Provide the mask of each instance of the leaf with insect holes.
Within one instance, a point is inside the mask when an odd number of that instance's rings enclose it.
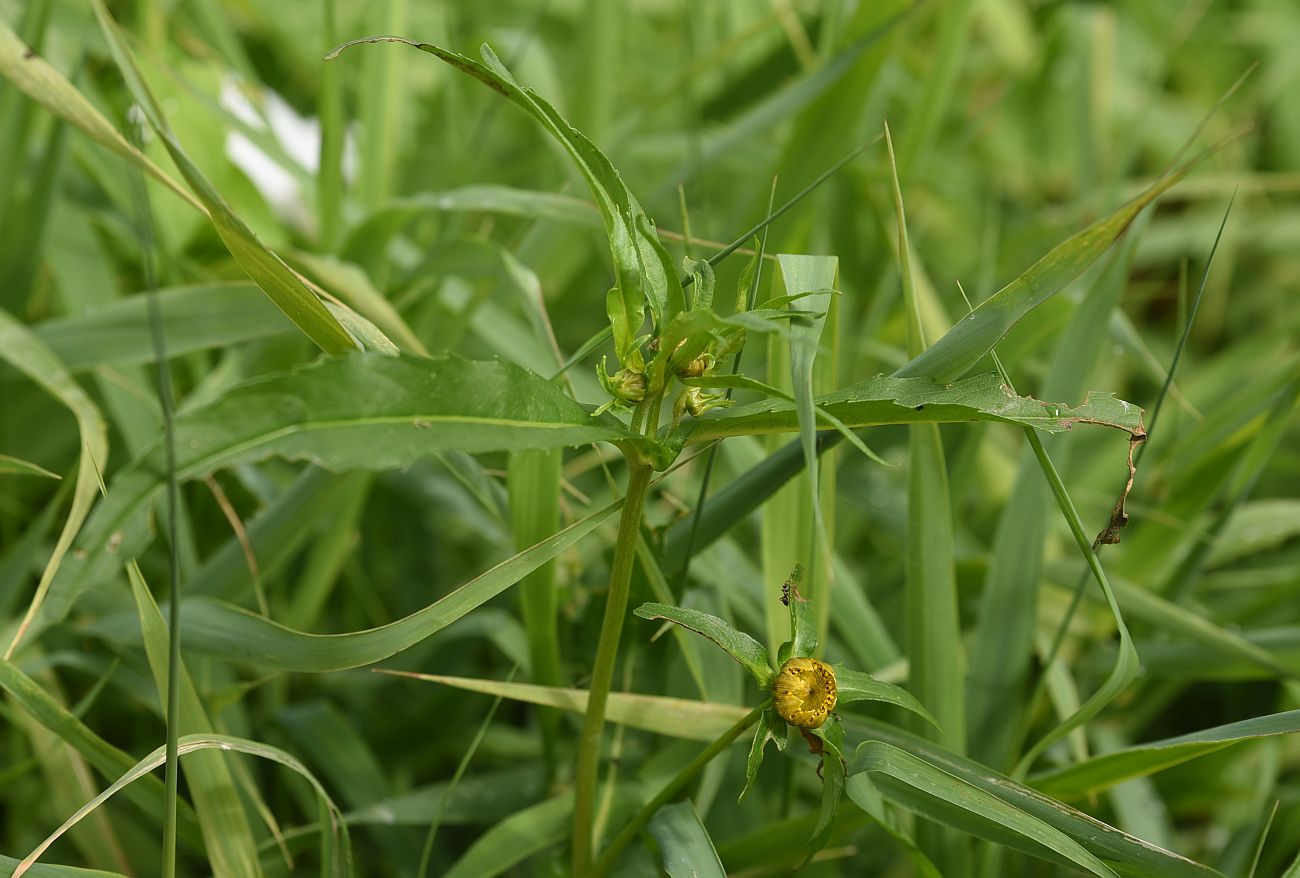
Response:
[[[762,688],[769,689],[774,676],[767,650],[751,636],[734,628],[722,619],[704,612],[650,602],[643,604],[635,610],[635,615],[647,620],[663,619],[685,627],[711,640],[723,649],[751,673]]]

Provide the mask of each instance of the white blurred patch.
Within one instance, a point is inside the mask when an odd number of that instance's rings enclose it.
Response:
[[[239,130],[232,130],[227,133],[225,151],[230,161],[246,174],[255,187],[280,218],[306,234],[315,235],[316,219],[303,188],[303,174],[313,178],[318,171],[321,136],[319,118],[301,116],[273,90],[260,89],[262,112],[258,111],[234,76],[224,78],[220,96],[220,105],[249,128],[260,131],[269,130],[286,156],[297,165],[296,169],[288,168],[276,158],[271,156]],[[342,166],[345,180],[351,181],[355,175],[356,157],[355,139],[349,131],[345,136]]]

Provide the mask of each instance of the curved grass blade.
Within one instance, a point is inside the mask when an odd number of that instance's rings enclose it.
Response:
[[[619,442],[632,436],[615,417],[595,418],[551,383],[506,362],[472,362],[452,357],[432,360],[374,356],[355,356],[325,360],[285,373],[240,384],[209,405],[180,413],[176,420],[178,478],[185,480],[201,477],[223,467],[279,456],[309,460],[331,469],[385,469],[406,466],[424,456],[449,450],[480,451],[562,447],[602,440]],[[147,543],[143,510],[162,484],[160,454],[157,448],[114,478],[108,497],[96,510],[75,546],[85,554],[66,567],[50,593],[49,618],[61,618],[82,590],[113,575],[123,560],[131,558]]]
[[[398,42],[424,51],[477,79],[527,112],[568,152],[591,189],[604,220],[616,274],[616,285],[620,301],[620,317],[616,322],[616,344],[621,362],[634,354],[645,308],[648,304],[657,326],[664,327],[673,317],[685,310],[684,294],[673,263],[657,235],[654,226],[610,162],[590,140],[571,126],[550,104],[528,88],[521,86],[485,43],[481,48],[483,63],[433,45],[387,36],[367,38],[346,43],[325,56],[328,61],[350,46],[373,42]]]
[[[858,747],[850,772],[848,792],[851,799],[858,795],[852,776],[860,772],[871,772],[876,782],[897,793],[904,786],[920,796],[903,795],[900,800],[910,810],[960,830],[985,837],[1002,844],[1010,844],[1030,854],[1053,862],[1076,866],[1100,878],[1118,878],[1117,873],[1090,851],[1065,833],[1023,810],[931,764],[921,757],[883,741],[867,741]],[[942,807],[929,806],[927,802],[937,803]]]
[[[318,635],[298,631],[226,603],[198,599],[186,603],[186,651],[271,670],[317,673],[360,667],[388,658],[422,641],[518,583],[523,577],[544,565],[614,516],[621,506],[621,500],[599,510],[494,567],[426,607],[406,617],[377,628],[340,634]]]
[[[56,69],[25,44],[6,23],[0,21],[0,74],[11,81],[22,92],[56,116],[72,124],[92,139],[136,165],[194,207],[202,210],[201,204],[179,183],[134,146]]]
[[[847,730],[858,733],[870,741],[881,741],[921,759],[945,773],[988,793],[1064,833],[1128,878],[1223,878],[1218,871],[1127,834],[1063,803],[1047,797],[996,771],[887,723],[846,715],[844,719]],[[906,807],[914,792],[911,786],[889,784],[877,775],[882,790],[888,798]]]
[[[573,793],[567,793],[529,807],[506,818],[479,837],[442,878],[494,878],[530,856],[556,844],[567,834],[573,808]]]
[[[144,80],[116,25],[101,0],[92,0],[91,4],[115,62],[135,100],[183,176],[200,200],[218,235],[238,264],[266,293],[283,313],[325,352],[339,354],[359,349],[358,343],[300,277],[260,242],[248,226],[234,212],[185,152]]]
[[[289,753],[261,742],[225,735],[186,735],[179,741],[178,752],[182,756],[204,751],[239,752],[277,762],[302,776],[310,783],[318,797],[328,808],[335,832],[339,834],[343,844],[343,855],[327,875],[346,875],[351,870],[351,851],[346,825],[339,810],[330,798],[328,793],[311,772]],[[69,829],[118,792],[161,766],[165,758],[165,748],[160,747],[142,759],[116,781],[75,813],[60,827],[19,863],[11,878],[18,878],[27,873],[46,850]]]
[[[1144,777],[1242,742],[1272,736],[1300,733],[1300,709],[1253,718],[1158,741],[1141,744],[1096,757],[1068,767],[1039,774],[1028,781],[1033,787],[1046,795],[1068,800],[1081,798],[1101,792],[1132,778]]]
[[[108,454],[107,427],[96,405],[71,376],[52,351],[26,327],[0,309],[0,356],[66,406],[76,419],[80,442],[77,478],[70,509],[52,553],[43,570],[35,593],[23,618],[5,649],[4,659],[11,658],[47,598],[65,557],[90,511],[99,482],[99,475],[107,464]]]
[[[62,477],[34,463],[10,455],[0,454],[0,475],[21,475],[60,480]]]

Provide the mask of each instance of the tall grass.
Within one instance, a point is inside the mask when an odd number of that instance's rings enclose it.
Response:
[[[1299,120],[1293,4],[906,2],[529,3],[79,4],[37,0],[0,7],[0,874],[347,875],[905,875],[1300,876],[1300,501]],[[838,684],[837,706],[814,727],[789,724],[790,658],[826,663]]]

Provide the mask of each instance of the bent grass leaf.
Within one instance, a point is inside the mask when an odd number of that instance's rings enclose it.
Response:
[[[1300,709],[1253,718],[1171,738],[1130,747],[1090,759],[1062,769],[1043,773],[1031,779],[1029,784],[1044,794],[1067,800],[1080,798],[1104,791],[1131,778],[1144,777],[1245,741],[1300,732]]]
[[[215,753],[203,753],[181,765],[204,839],[206,851],[215,874],[238,876],[259,876],[263,874],[255,843],[235,781],[232,765]],[[135,602],[147,660],[160,703],[169,703],[170,667],[169,630],[135,563],[127,565],[132,594]],[[206,735],[215,732],[201,697],[182,661],[177,671],[178,699],[173,735]]]
[[[734,628],[722,619],[704,612],[657,603],[649,602],[643,604],[634,611],[635,615],[646,620],[664,619],[689,629],[713,641],[752,674],[760,687],[767,689],[771,686],[774,676],[767,650],[751,636]]]
[[[877,680],[866,673],[838,666],[834,666],[837,689],[837,707],[860,701],[874,701],[892,704],[916,714],[938,728],[940,724],[927,709],[908,691],[898,686]]]
[[[80,442],[77,476],[70,510],[38,583],[37,589],[22,620],[5,649],[4,658],[11,659],[25,632],[32,623],[53,586],[65,556],[90,512],[99,482],[99,475],[107,464],[109,450],[106,425],[96,405],[75,381],[54,353],[25,326],[0,309],[0,356],[68,408],[76,419]]]
[[[1102,878],[1118,878],[1117,873],[1070,836],[1027,812],[931,764],[922,758],[885,742],[869,741],[859,746],[850,771],[848,793],[851,800],[860,795],[851,776],[870,771],[873,780],[888,792],[894,792],[898,801],[910,810],[965,832],[1016,848],[1037,857],[1066,865],[1074,865]]]
[[[309,770],[292,755],[278,748],[252,740],[224,735],[185,735],[178,741],[178,754],[183,756],[206,751],[238,752],[270,760],[285,766],[305,778],[328,809],[335,833],[340,831],[344,849],[344,858],[334,863],[334,868],[325,874],[342,875],[349,874],[351,869],[350,844],[342,813],[335,805],[326,790]],[[29,871],[46,849],[71,828],[118,792],[162,766],[165,760],[165,747],[160,747],[138,762],[111,785],[80,809],[17,865],[12,878],[20,878]],[[101,875],[105,873],[78,870],[70,874],[85,875]],[[32,875],[41,875],[41,870],[33,870]]]
[[[1111,864],[1127,878],[1221,878],[1221,872],[1165,850],[1121,831],[1065,804],[1041,794],[990,768],[887,723],[847,715],[843,720],[849,732],[858,732],[869,741],[882,741],[899,750],[912,754],[944,773],[987,793],[1069,836],[1101,860]],[[888,778],[878,775],[872,778],[889,799],[914,811],[917,791],[909,785],[890,782]],[[850,778],[850,797],[855,782]],[[926,794],[925,802],[937,801]]]
[[[229,604],[201,599],[184,602],[186,651],[272,670],[320,673],[364,666],[392,656],[416,644],[471,612],[547,563],[614,516],[622,506],[620,499],[506,560],[424,608],[397,621],[373,629],[337,634],[319,635],[298,631]]]
[[[0,688],[33,719],[56,735],[79,754],[105,778],[115,778],[131,768],[135,761],[129,754],[106,741],[54,698],[34,680],[12,663],[0,659]],[[163,781],[151,775],[142,779],[141,784],[129,786],[125,794],[147,814],[162,814],[164,799]],[[199,847],[202,843],[193,809],[182,800],[178,805],[178,826],[180,837]]]
[[[432,454],[456,450],[472,452],[556,448],[599,441],[630,440],[632,434],[614,417],[596,418],[546,380],[509,363],[359,355],[325,360],[289,372],[258,379],[236,386],[210,405],[179,413],[175,422],[178,479],[200,478],[221,468],[277,456],[313,462],[333,470],[400,468]],[[119,475],[76,543],[77,552],[51,590],[50,614],[60,619],[81,590],[108,577],[147,542],[144,515],[148,502],[163,485],[162,449],[158,446]]]
[[[128,141],[61,73],[25,44],[6,23],[0,21],[0,74],[12,82],[16,88],[57,117],[69,122],[92,139],[133,163],[197,209],[202,209],[201,204],[179,183]]]
[[[658,326],[662,327],[685,308],[684,295],[675,267],[649,219],[612,164],[589,139],[572,127],[550,104],[528,88],[521,86],[485,43],[481,48],[483,63],[433,45],[395,37],[374,37],[348,43],[327,55],[327,61],[349,46],[369,42],[398,42],[425,51],[473,77],[526,111],[566,150],[589,185],[604,221],[614,263],[621,313],[615,325],[624,329],[615,340],[620,360],[625,362],[637,349],[636,341],[647,303]]]
[[[260,242],[250,228],[237,216],[210,182],[190,159],[164,117],[161,109],[144,80],[116,25],[101,0],[92,0],[92,8],[107,40],[112,56],[137,104],[164,145],[176,166],[201,202],[219,237],[241,268],[257,283],[292,322],[323,350],[332,355],[357,350],[358,343],[300,276]]]
[[[945,385],[927,378],[876,377],[818,397],[815,401],[820,408],[850,428],[883,424],[988,421],[1025,425],[1050,433],[1064,432],[1081,423],[1116,428],[1135,435],[1143,433],[1142,410],[1107,393],[1089,393],[1082,404],[1074,407],[1019,396],[1006,389],[998,375],[991,372]],[[672,439],[692,444],[738,435],[793,432],[799,428],[796,406],[783,400],[767,400],[731,409],[722,414],[703,417],[684,426]]]

